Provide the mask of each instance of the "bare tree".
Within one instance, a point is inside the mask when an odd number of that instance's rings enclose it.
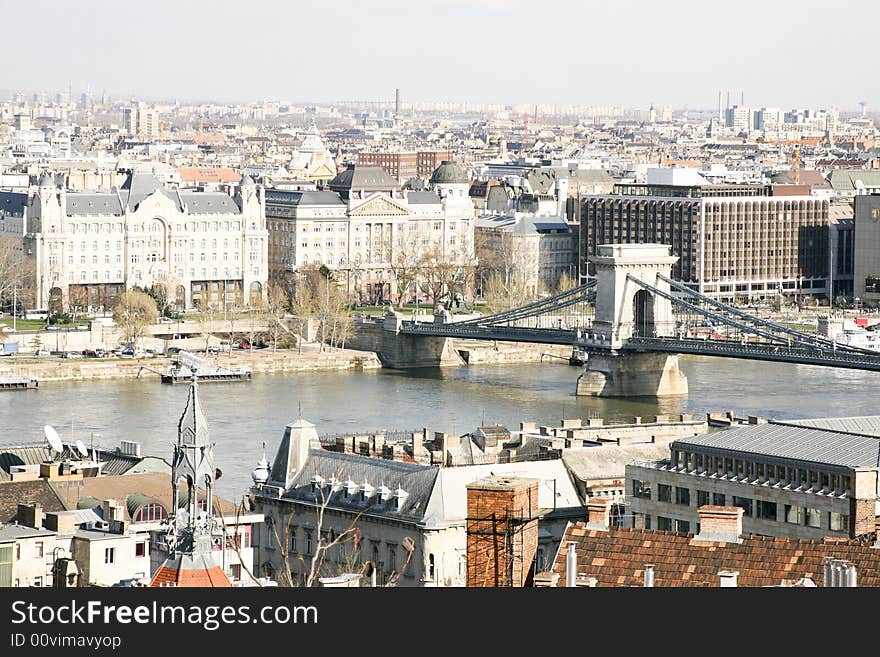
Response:
[[[130,290],[120,295],[118,302],[113,312],[113,318],[122,330],[124,339],[134,347],[139,339],[143,336],[146,327],[156,321],[159,312],[155,300],[146,293],[135,290]]]
[[[205,339],[205,351],[208,351],[211,335],[211,331],[217,312],[217,307],[216,302],[208,300],[206,297],[202,296],[197,303],[197,308],[201,316],[201,325]]]
[[[317,488],[314,527],[309,528],[316,539],[312,555],[301,555],[294,557],[291,553],[292,524],[296,513],[286,514],[283,540],[278,531],[277,525],[273,523],[272,528],[276,544],[281,555],[282,572],[278,582],[280,586],[294,586],[300,581],[305,588],[317,586],[321,577],[345,573],[356,573],[365,575],[371,567],[376,569],[376,564],[371,561],[361,561],[360,556],[360,547],[363,542],[363,535],[357,525],[365,510],[358,511],[342,531],[338,532],[325,528],[326,516],[333,492],[332,487],[327,493],[322,485]],[[407,554],[403,567],[392,572],[384,586],[396,586],[402,573],[409,567],[415,550],[415,543],[412,538],[407,536],[400,542]],[[335,568],[330,561],[333,552],[344,551],[346,546],[351,546],[345,559],[337,559]],[[298,578],[293,572],[291,560],[298,560],[303,567],[303,578]],[[341,480],[337,471],[336,481]]]
[[[419,294],[414,285],[419,273],[420,261],[420,236],[415,223],[411,223],[399,231],[394,241],[389,266],[395,281],[397,292],[397,301],[398,305],[404,305],[409,290],[412,286],[416,294]]]
[[[0,235],[0,307],[12,306],[14,296],[20,308],[35,304],[35,265],[34,258],[26,255],[22,248],[20,239]]]
[[[273,282],[269,284],[265,309],[265,314],[267,322],[267,333],[272,342],[273,348],[273,354],[277,351],[277,347],[280,336],[286,332],[290,332],[285,323],[285,319],[288,311],[289,302],[289,298],[285,288],[281,285]]]

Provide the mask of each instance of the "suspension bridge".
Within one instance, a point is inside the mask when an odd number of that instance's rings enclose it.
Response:
[[[837,343],[833,339],[799,330],[722,303],[671,279],[671,268],[677,257],[671,256],[669,246],[652,244],[600,245],[594,280],[575,288],[513,309],[455,323],[447,313],[436,314],[433,322],[420,322],[395,316],[386,321],[385,330],[395,333],[394,347],[379,355],[388,367],[421,367],[447,364],[455,360],[450,355],[452,338],[571,345],[587,362],[577,384],[577,394],[601,396],[666,396],[687,394],[687,379],[678,366],[678,354],[688,354],[815,365],[880,372],[880,352]]]

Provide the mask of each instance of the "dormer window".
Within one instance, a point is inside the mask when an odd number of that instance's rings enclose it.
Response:
[[[399,487],[393,492],[394,508],[395,511],[400,511],[403,507],[408,496],[408,492]]]
[[[382,503],[387,503],[391,499],[392,495],[392,490],[383,484],[376,490]]]
[[[375,488],[367,482],[365,481],[360,487],[360,498],[362,502],[367,502],[373,495],[375,491]]]
[[[311,485],[313,493],[318,493],[323,486],[325,482],[324,478],[316,473],[311,479]]]
[[[349,479],[344,483],[345,493],[345,498],[350,499],[355,496],[358,490],[358,484],[351,479]]]

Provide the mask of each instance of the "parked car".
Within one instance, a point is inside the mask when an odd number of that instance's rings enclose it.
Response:
[[[83,358],[83,354],[78,352],[66,352],[61,356],[68,359],[81,359]]]
[[[86,349],[82,351],[82,356],[90,358],[94,358],[98,357],[96,350],[92,349]]]
[[[170,324],[175,323],[175,319],[174,321],[173,319],[166,317],[163,316],[158,319],[158,323],[163,324]]]

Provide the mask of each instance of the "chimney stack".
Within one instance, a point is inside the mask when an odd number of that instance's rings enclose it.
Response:
[[[645,564],[644,569],[644,587],[650,588],[654,587],[654,564]]]
[[[16,518],[19,524],[38,529],[43,528],[43,515],[42,506],[37,503],[19,503],[17,507],[17,514]]]
[[[567,544],[566,567],[566,587],[576,587],[577,573],[577,567],[576,542],[571,541]]]
[[[742,543],[742,527],[743,509],[739,507],[705,505],[698,508],[700,532],[692,541],[703,542]]]
[[[723,570],[718,573],[720,580],[720,588],[736,588],[738,585],[738,579],[739,571],[729,571]]]
[[[610,524],[610,512],[611,504],[609,500],[601,498],[594,497],[587,502],[588,521],[586,527],[589,530],[608,531]]]

